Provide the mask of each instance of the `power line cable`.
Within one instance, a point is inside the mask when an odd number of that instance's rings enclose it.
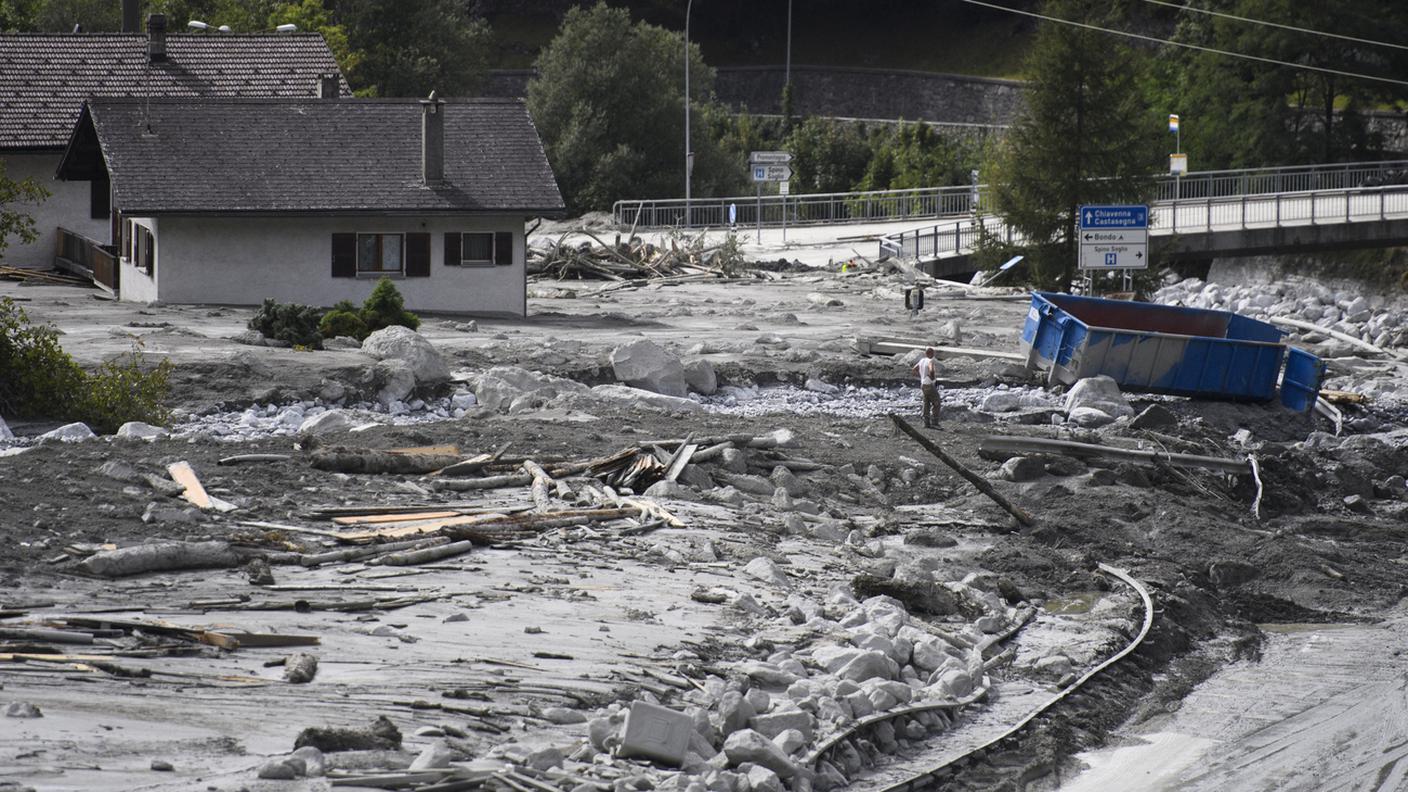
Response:
[[[1155,43],[1165,44],[1185,48],[1297,69],[1312,71],[1403,86],[1408,86],[1408,81],[1351,72],[1330,68],[1296,63],[1265,57],[1229,51],[1108,28],[1003,6],[978,0],[961,0],[966,3],[1044,20]]]
[[[1163,0],[1143,0],[1149,3],[1190,12],[1224,18],[1246,23],[1273,27],[1296,32],[1327,37],[1359,43],[1403,50],[1408,50],[1408,45],[1362,38],[1301,27],[1231,14]]]

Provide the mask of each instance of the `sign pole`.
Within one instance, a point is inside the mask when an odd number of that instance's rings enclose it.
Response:
[[[761,181],[755,182],[757,193],[757,241],[761,244],[762,222],[761,186]]]

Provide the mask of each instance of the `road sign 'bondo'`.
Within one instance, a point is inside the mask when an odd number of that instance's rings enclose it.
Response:
[[[1089,270],[1142,269],[1148,268],[1148,207],[1144,205],[1088,205],[1080,207],[1079,226],[1079,268]]]

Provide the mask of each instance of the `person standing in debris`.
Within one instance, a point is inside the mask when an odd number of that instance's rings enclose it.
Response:
[[[935,350],[930,346],[925,352],[925,356],[918,361],[912,369],[912,373],[916,374],[919,378],[922,397],[922,412],[925,428],[933,428],[938,425],[940,406],[940,399],[937,386],[937,363],[935,359]]]

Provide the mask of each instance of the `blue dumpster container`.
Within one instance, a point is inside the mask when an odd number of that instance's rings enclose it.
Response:
[[[1108,375],[1124,389],[1235,401],[1266,401],[1274,398],[1287,348],[1282,342],[1283,333],[1274,326],[1230,312],[1096,298],[1046,292],[1033,293],[1021,341],[1029,367],[1046,370],[1051,383],[1071,384],[1085,377]],[[1285,395],[1288,406],[1302,411],[1314,405],[1323,369],[1317,357],[1295,349],[1294,381]]]

